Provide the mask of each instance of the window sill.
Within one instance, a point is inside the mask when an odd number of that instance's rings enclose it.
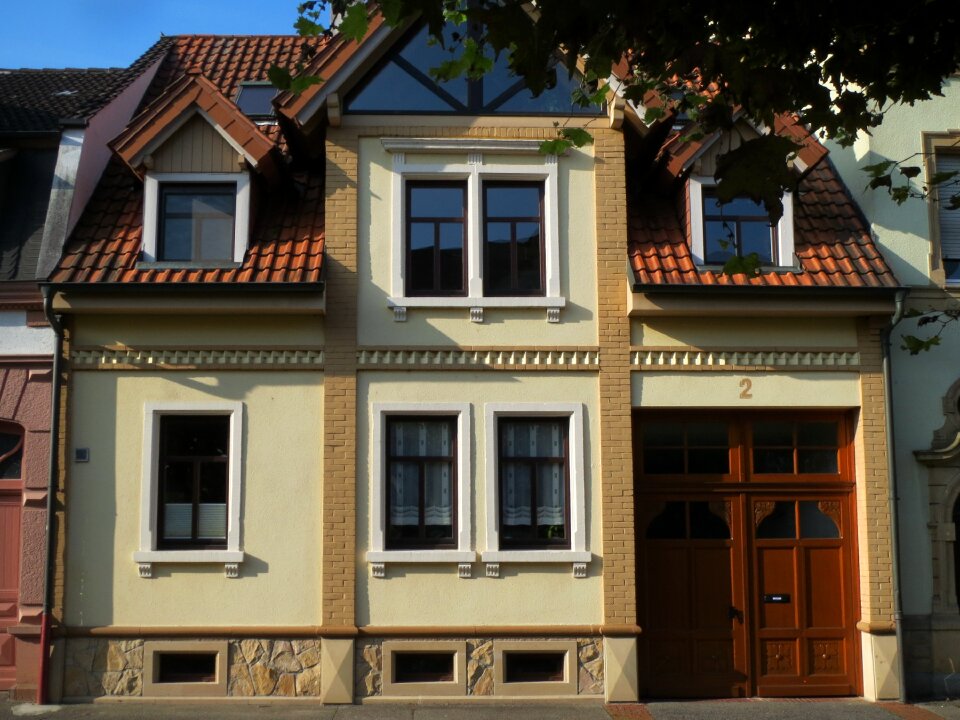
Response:
[[[142,260],[136,263],[136,269],[140,270],[183,269],[234,269],[242,267],[242,263],[231,261],[150,261]]]
[[[476,553],[472,551],[448,550],[401,550],[367,551],[366,556],[367,562],[374,563],[469,563],[476,561]]]
[[[152,551],[137,551],[133,553],[134,562],[138,564],[140,577],[149,579],[153,576],[152,565],[157,563],[164,564],[223,564],[226,577],[235,578],[239,576],[239,566],[244,560],[245,552],[235,550],[154,550]]]
[[[471,322],[483,323],[483,316],[485,308],[530,309],[546,309],[548,322],[559,322],[559,311],[566,306],[566,297],[520,296],[465,297],[444,297],[429,296],[425,297],[387,297],[387,307],[394,311],[394,320],[398,322],[406,321],[407,308],[429,308],[446,309],[469,308]]]
[[[592,559],[592,553],[585,551],[563,550],[503,550],[499,551],[485,551],[481,553],[481,560],[486,563],[589,563]]]

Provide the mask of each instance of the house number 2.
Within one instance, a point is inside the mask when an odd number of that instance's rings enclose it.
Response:
[[[740,380],[739,386],[741,390],[739,396],[740,399],[746,399],[748,400],[753,398],[751,390],[752,390],[752,382],[749,378],[744,378]]]

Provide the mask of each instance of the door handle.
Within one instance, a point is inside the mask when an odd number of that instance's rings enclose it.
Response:
[[[733,620],[737,620],[741,624],[743,624],[744,620],[743,612],[734,606],[730,604],[728,611],[728,619]]]

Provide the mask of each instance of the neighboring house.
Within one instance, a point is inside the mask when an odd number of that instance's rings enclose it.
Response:
[[[956,696],[960,686],[955,670],[960,662],[960,554],[956,549],[956,531],[960,514],[960,370],[956,360],[960,348],[960,327],[954,322],[943,329],[940,345],[913,357],[902,348],[904,335],[929,336],[940,328],[937,324],[921,326],[909,314],[956,308],[960,281],[960,213],[941,201],[957,192],[957,175],[932,191],[929,200],[912,199],[898,206],[885,193],[866,189],[868,178],[862,167],[891,159],[924,169],[915,182],[917,189],[933,180],[936,173],[960,171],[960,131],[955,130],[960,103],[960,80],[954,77],[945,82],[942,97],[908,107],[892,107],[885,115],[883,125],[857,141],[851,149],[833,151],[846,183],[855,191],[878,244],[895,273],[911,289],[905,307],[908,317],[897,325],[892,335],[893,400],[900,537],[900,560],[907,689],[913,696]]]
[[[58,261],[65,237],[72,228],[109,157],[104,138],[113,136],[126,125],[144,87],[138,80],[150,66],[150,53],[129,69],[87,70],[0,70],[0,691],[7,690],[18,698],[35,698],[40,662],[39,639],[44,590],[46,502],[49,479],[51,373],[56,338],[44,315],[39,283]]]
[[[716,155],[757,130],[741,120],[727,133],[689,144],[671,116],[648,128],[635,109],[611,92],[607,107],[570,108],[568,81],[534,99],[500,62],[483,80],[434,83],[424,71],[439,59],[420,25],[390,29],[374,14],[364,41],[325,40],[308,70],[325,79],[299,96],[275,93],[263,84],[270,63],[292,64],[305,41],[294,37],[173,37],[139,115],[110,143],[115,155],[49,282],[64,327],[66,518],[57,559],[57,696],[313,696],[333,704],[379,698],[563,697],[615,702],[653,696],[852,695],[889,699],[898,695],[880,333],[892,314],[897,283],[820,145],[790,119],[775,128],[798,139],[800,188],[776,229],[749,201],[718,209],[710,186]],[[595,143],[557,156],[538,151],[557,123],[590,129]],[[719,269],[729,254],[752,252],[765,261],[758,278],[724,276]]]

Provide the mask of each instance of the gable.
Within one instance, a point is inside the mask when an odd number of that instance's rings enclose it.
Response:
[[[238,153],[220,134],[214,127],[198,114],[189,120],[153,152],[153,171],[168,173],[193,172],[236,172],[238,168]]]
[[[472,81],[462,77],[440,82],[431,77],[430,70],[456,57],[457,53],[450,50],[459,44],[453,39],[458,30],[456,26],[448,25],[444,32],[446,48],[432,41],[425,25],[418,25],[402,36],[384,56],[347,94],[344,106],[347,113],[461,114],[568,115],[598,115],[604,112],[600,106],[581,107],[572,102],[571,98],[579,79],[568,77],[566,70],[558,64],[556,85],[535,97],[509,68],[505,52],[494,59],[492,68],[481,78]]]

